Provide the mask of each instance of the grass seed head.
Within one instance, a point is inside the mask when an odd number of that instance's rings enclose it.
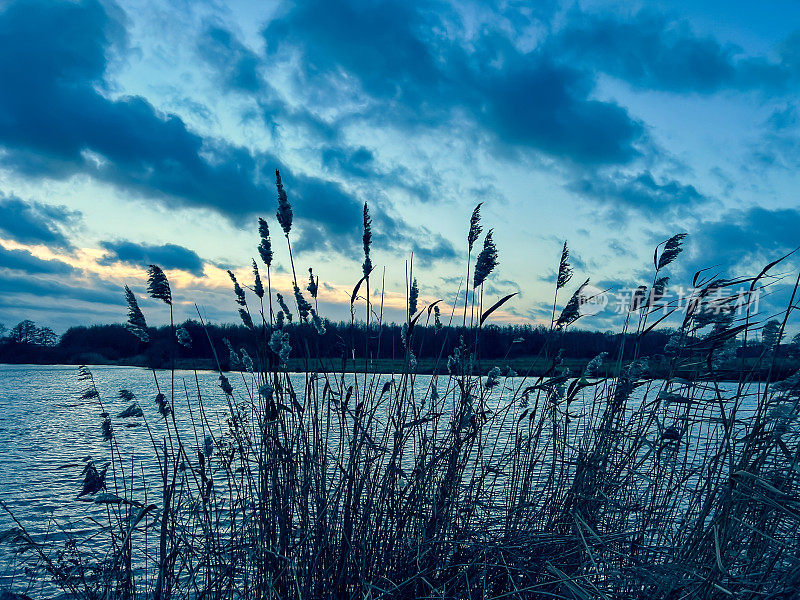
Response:
[[[362,270],[365,277],[372,271],[372,264],[370,256],[370,252],[372,237],[371,222],[372,222],[369,211],[368,204],[365,202],[363,210],[363,233],[362,238],[364,254],[364,261],[362,265]]]
[[[495,269],[498,264],[498,253],[492,238],[493,231],[489,230],[484,239],[483,248],[478,256],[476,263],[473,284],[473,289],[475,289],[484,283],[489,274]]]
[[[416,278],[414,278],[409,292],[409,298],[408,300],[409,306],[408,310],[410,319],[416,314],[418,307],[419,289],[418,282]]]
[[[246,300],[244,291],[238,282],[234,274],[230,269],[227,272],[234,286],[234,290],[236,297],[236,303],[242,306],[246,306]]]
[[[143,342],[149,342],[149,335],[147,331],[147,325],[143,314],[139,307],[138,303],[135,296],[127,285],[124,287],[126,300],[128,307],[128,320],[126,324],[126,328],[139,338]]]
[[[254,278],[253,291],[259,299],[263,299],[264,295],[264,289],[256,261],[253,258],[252,265]]]
[[[276,170],[276,184],[278,192],[278,208],[276,214],[277,219],[287,237],[291,230],[293,219],[293,212],[286,193],[283,186],[279,170]]]
[[[150,296],[156,299],[160,299],[168,305],[172,305],[172,298],[170,286],[167,278],[164,272],[159,266],[150,264],[148,270],[148,292]]]
[[[480,224],[480,209],[482,205],[482,201],[474,208],[470,221],[470,225],[468,235],[468,248],[471,253],[475,242],[478,238],[482,230],[482,226]]]
[[[306,289],[308,290],[312,298],[316,299],[318,294],[319,278],[314,276],[312,268],[309,268],[309,282]]]
[[[570,281],[573,275],[573,270],[569,262],[569,249],[565,240],[563,247],[559,264],[559,267],[557,279],[556,289],[561,289]]]
[[[684,239],[688,234],[684,233],[680,233],[671,237],[666,243],[657,264],[657,269],[659,270],[675,260],[682,250],[682,243]]]
[[[268,224],[263,218],[259,218],[259,226],[260,242],[258,248],[259,253],[263,261],[267,267],[271,266],[273,259],[273,252],[271,246],[270,234]]]

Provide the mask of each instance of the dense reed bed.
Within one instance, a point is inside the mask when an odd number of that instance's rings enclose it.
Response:
[[[778,260],[753,277],[731,280],[695,275],[693,299],[681,310],[665,299],[666,274],[681,252],[682,233],[655,248],[652,283],[634,295],[624,327],[635,360],[622,362],[623,352],[594,359],[581,374],[563,371],[559,337],[580,317],[587,283],[565,296],[573,278],[566,243],[558,263],[549,339],[539,358],[550,365],[542,376],[497,369],[479,377],[481,330],[492,313],[511,297],[486,305],[481,286],[499,262],[490,230],[483,238],[479,204],[468,226],[465,287],[476,292],[453,303],[420,306],[413,270],[408,270],[404,367],[393,374],[348,371],[356,350],[346,338],[336,367],[292,375],[285,370],[288,356],[314,359],[314,341],[324,324],[317,312],[318,278],[298,279],[291,247],[292,209],[278,175],[278,220],[292,265],[294,299],[285,298],[271,287],[272,242],[267,221],[259,220],[261,265],[253,261],[253,280],[246,287],[231,274],[238,310],[258,349],[255,356],[230,348],[242,372],[218,374],[229,412],[223,426],[206,415],[203,390],[153,373],[155,398],[163,424],[148,424],[157,473],[137,473],[120,450],[112,420],[89,370],[83,367],[84,399],[98,402],[98,433],[108,441],[108,466],[88,462],[81,494],[106,508],[106,519],[88,539],[70,539],[64,544],[44,544],[19,526],[3,536],[22,553],[29,579],[46,577],[71,596],[82,598],[558,598],[570,599],[795,598],[800,584],[799,406],[800,372],[780,381],[758,381],[743,367],[735,384],[720,384],[717,366],[763,327],[763,320],[733,292],[743,286],[753,295],[765,286]],[[637,359],[638,344],[669,314],[680,323],[667,358],[682,369],[680,378],[671,369],[663,379],[650,379],[646,361]],[[378,281],[371,259],[371,222],[366,204],[362,218],[364,266],[352,294],[352,320],[382,322],[382,306],[371,303]],[[439,357],[449,375],[417,376],[415,354],[422,345],[437,344],[436,325],[461,325],[456,351]],[[772,345],[766,345],[756,367],[771,372],[777,346],[795,309],[795,286]],[[172,291],[162,270],[151,265],[148,293],[172,307]],[[146,340],[146,319],[133,292],[126,288],[130,331]],[[178,403],[192,410],[191,428],[179,426],[174,414]],[[174,344],[209,344],[177,328]],[[383,341],[376,335],[359,352],[374,353]],[[143,414],[134,397],[126,396],[129,414]],[[293,319],[300,324],[289,337],[283,325]]]

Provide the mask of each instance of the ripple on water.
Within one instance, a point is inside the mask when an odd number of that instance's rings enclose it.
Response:
[[[81,401],[79,397],[86,384],[78,380],[76,367],[70,366],[20,366],[0,365],[4,385],[0,389],[0,497],[34,536],[62,539],[67,535],[90,533],[95,526],[90,519],[102,519],[107,508],[76,500],[81,487],[83,467],[90,458],[100,465],[110,462],[109,445],[102,439],[100,426],[102,409],[98,403]],[[149,424],[156,441],[163,436],[162,421],[153,400],[156,394],[152,371],[140,368],[100,366],[91,368],[105,410],[114,417],[130,404],[116,396],[120,388],[130,389],[136,395],[144,414],[139,427],[123,427],[118,419],[114,419],[116,438],[128,472],[133,467],[136,473],[155,474],[158,468],[153,457],[151,437],[145,423]],[[193,440],[195,433],[191,425],[192,415],[198,416],[198,405],[192,390],[196,390],[195,372],[179,370],[176,374],[176,419],[187,437]],[[198,372],[198,377],[206,414],[210,422],[217,423],[220,430],[224,428],[227,404],[219,388],[218,373]],[[0,586],[14,558],[2,555],[7,549],[0,545]],[[430,376],[419,376],[416,381],[417,393],[422,396],[430,383]],[[0,510],[0,532],[14,525],[8,515]],[[515,426],[517,413],[512,413],[499,431],[511,430]],[[303,389],[304,375],[296,375],[295,388]],[[243,391],[243,380],[231,377],[231,384]],[[159,380],[169,382],[169,372],[159,372]],[[184,379],[192,405],[187,403],[184,393]],[[144,492],[140,475],[134,485]]]

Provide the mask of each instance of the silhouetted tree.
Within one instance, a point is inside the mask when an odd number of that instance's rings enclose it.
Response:
[[[38,331],[38,328],[33,321],[27,319],[20,322],[11,329],[9,337],[10,337],[12,341],[19,343],[36,343],[36,339]]]

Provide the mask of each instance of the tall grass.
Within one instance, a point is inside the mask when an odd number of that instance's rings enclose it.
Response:
[[[573,276],[566,243],[561,253],[545,375],[533,377],[492,368],[487,378],[473,375],[480,360],[481,328],[509,296],[484,311],[482,286],[499,259],[489,231],[470,274],[471,252],[481,230],[479,204],[469,225],[465,298],[452,303],[449,319],[462,324],[458,349],[450,356],[438,353],[450,375],[429,378],[415,375],[415,349],[442,341],[433,327],[420,334],[414,326],[447,317],[439,302],[406,312],[404,368],[390,375],[349,369],[357,350],[345,342],[339,367],[291,376],[285,366],[289,354],[314,359],[314,339],[322,325],[316,303],[318,281],[309,268],[311,305],[300,290],[292,257],[294,307],[273,293],[270,275],[272,248],[267,222],[260,220],[260,253],[267,270],[267,289],[262,285],[255,262],[252,295],[231,274],[241,317],[259,348],[253,357],[230,350],[243,367],[233,384],[220,367],[218,379],[228,407],[224,428],[209,417],[199,382],[192,393],[171,374],[169,387],[153,372],[162,427],[150,429],[158,481],[128,467],[89,369],[80,370],[88,386],[83,398],[97,400],[111,460],[107,472],[89,463],[82,491],[107,508],[107,520],[88,542],[72,539],[64,548],[41,544],[19,526],[5,537],[27,555],[32,577],[47,576],[71,596],[83,598],[517,598],[794,598],[800,585],[800,438],[797,423],[800,401],[800,373],[781,381],[759,381],[742,368],[735,388],[720,382],[718,360],[761,328],[757,313],[735,314],[735,288],[743,285],[754,295],[778,261],[753,277],[734,280],[694,278],[697,291],[685,312],[664,299],[665,273],[681,252],[682,233],[656,248],[652,286],[641,289],[629,308],[624,331],[635,331],[636,344],[670,313],[683,320],[670,347],[670,369],[666,379],[649,379],[646,361],[622,362],[624,347],[614,356],[598,356],[581,374],[562,370],[559,336],[579,318],[583,283],[557,313],[558,293]],[[362,286],[369,291],[371,220],[364,206],[364,271],[352,294],[353,324]],[[278,175],[279,221],[291,253],[292,208]],[[150,267],[150,294],[172,306],[173,296],[163,271]],[[145,318],[133,293],[126,289],[132,332],[146,336]],[[778,349],[767,347],[754,368],[771,370]],[[366,319],[383,323],[382,304],[377,310],[366,291]],[[174,408],[186,404],[191,413],[191,427],[179,426]],[[794,293],[780,320],[779,340],[796,306]],[[294,318],[303,325],[292,339],[282,326]],[[177,330],[174,343],[202,343]],[[382,343],[378,335],[367,342],[367,353]]]

